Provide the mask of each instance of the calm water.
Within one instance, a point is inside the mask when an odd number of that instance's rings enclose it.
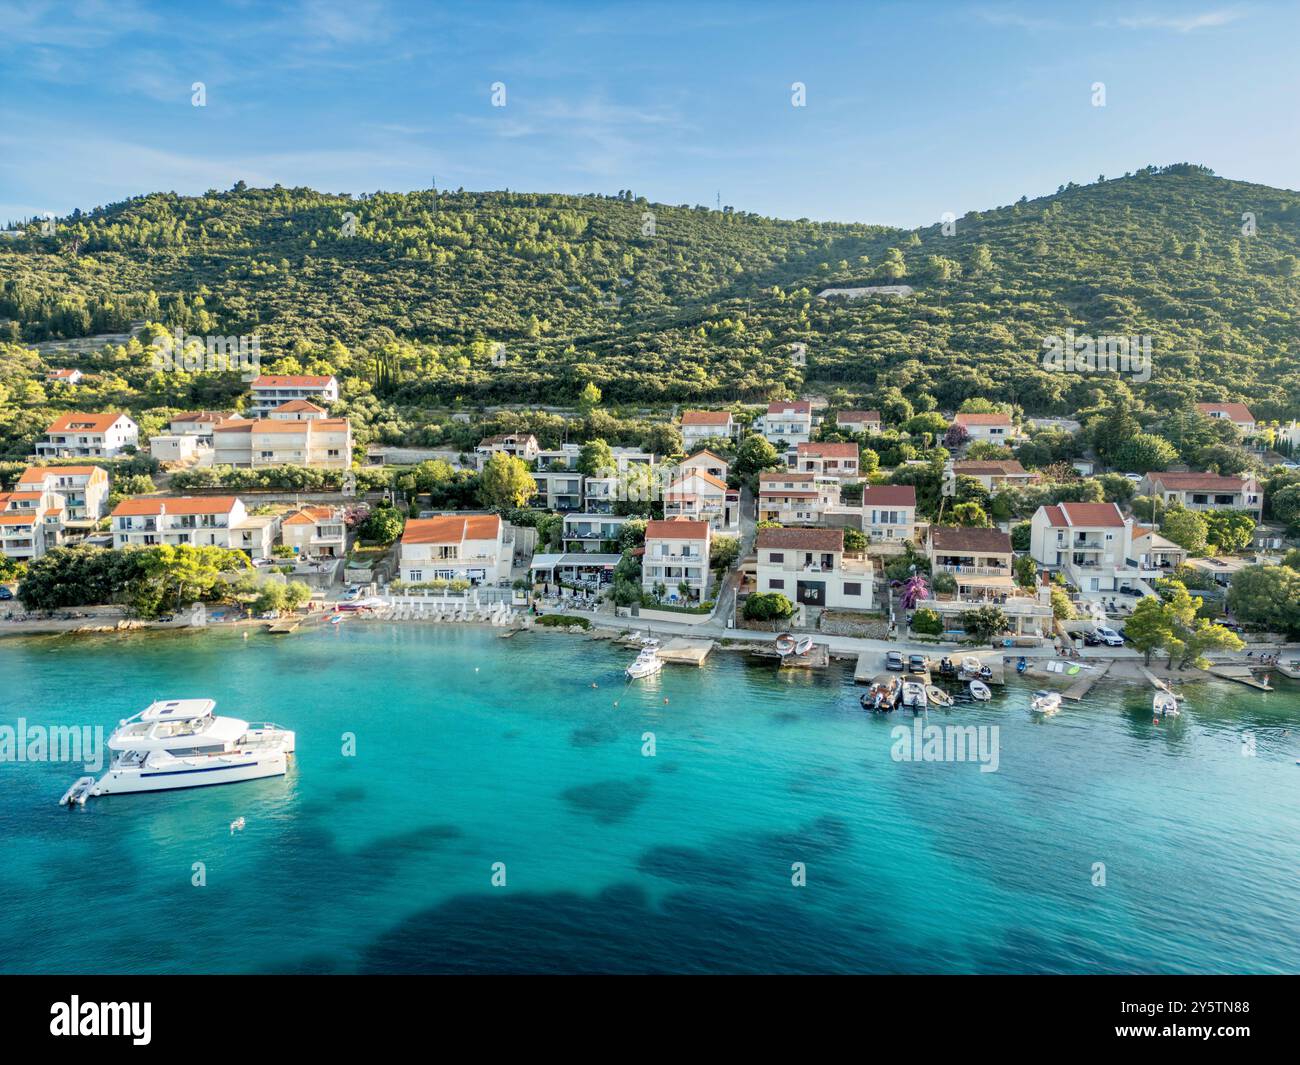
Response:
[[[215,697],[221,712],[296,728],[299,754],[288,777],[240,785],[96,800],[74,812],[55,804],[79,766],[0,764],[0,970],[50,972],[663,971],[1142,972],[1300,971],[1300,687],[1265,695],[1221,685],[1199,685],[1180,721],[1153,727],[1147,690],[1110,685],[1044,723],[1029,718],[1025,688],[1012,686],[987,705],[964,703],[931,721],[1001,726],[999,770],[981,774],[975,764],[893,761],[890,720],[863,714],[848,672],[786,677],[730,653],[715,653],[705,669],[668,666],[657,680],[623,683],[630,650],[541,633],[500,640],[490,632],[355,624],[278,639],[229,633],[0,641],[0,721],[112,725],[157,697]],[[806,863],[807,887],[791,886],[793,862]],[[191,886],[193,863],[205,862],[207,886]],[[343,734],[356,734],[356,756],[342,756]],[[655,733],[656,756],[642,756],[644,732]],[[1093,886],[1093,863],[1105,862],[1106,886]],[[1256,756],[1243,757],[1242,732],[1253,733]],[[506,886],[490,883],[496,862],[505,863]]]

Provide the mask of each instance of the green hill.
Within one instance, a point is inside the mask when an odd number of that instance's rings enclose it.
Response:
[[[962,217],[947,236],[940,224],[914,232],[653,204],[641,198],[459,191],[343,197],[301,189],[236,189],[197,197],[153,194],[59,220],[54,235],[0,241],[0,341],[32,342],[121,330],[134,318],[158,321],[194,334],[260,334],[264,368],[338,371],[350,391],[409,407],[450,401],[570,403],[588,380],[600,386],[606,402],[727,402],[841,387],[867,401],[896,387],[918,409],[951,408],[973,395],[1017,403],[1033,414],[1069,414],[1131,388],[1135,408],[1157,411],[1207,398],[1247,399],[1260,419],[1300,415],[1300,194],[1223,179],[1186,164],[1153,169]],[[1149,383],[1043,369],[1043,338],[1073,328],[1077,334],[1150,335],[1153,365]],[[149,382],[147,355],[127,354],[85,368],[119,375],[124,402],[134,390],[154,390],[152,401],[210,405],[238,391],[234,381]],[[912,285],[914,295],[825,301],[821,289],[882,284]],[[6,379],[28,372],[15,349],[8,349]],[[794,365],[789,346],[806,344],[807,365]],[[1246,212],[1253,213],[1256,232],[1242,232]],[[505,344],[503,364],[491,360],[496,344]]]

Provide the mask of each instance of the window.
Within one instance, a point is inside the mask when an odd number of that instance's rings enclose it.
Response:
[[[770,589],[784,589],[784,579],[769,579],[769,585]]]
[[[769,562],[774,563],[784,563],[784,553],[773,551],[769,553]]]
[[[861,596],[861,582],[846,582],[843,586],[843,594],[846,596]]]
[[[423,578],[422,570],[411,570],[409,573],[409,580],[412,582],[421,582]]]

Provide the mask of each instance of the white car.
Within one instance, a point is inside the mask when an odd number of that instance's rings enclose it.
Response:
[[[1093,631],[1097,638],[1103,643],[1109,646],[1123,646],[1124,640],[1122,636],[1114,630],[1104,625],[1097,625]]]

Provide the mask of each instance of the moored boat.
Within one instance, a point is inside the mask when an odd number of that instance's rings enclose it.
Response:
[[[981,681],[977,679],[969,682],[969,691],[972,697],[979,701],[987,701],[991,699],[992,693],[989,687]]]
[[[1157,691],[1153,699],[1153,711],[1158,716],[1178,716],[1180,712],[1177,697],[1169,691]]]
[[[785,656],[794,652],[797,645],[797,641],[793,634],[787,632],[777,636],[774,642],[775,648],[780,655]]]
[[[944,707],[948,707],[953,705],[954,699],[949,693],[934,685],[929,685],[925,687],[925,693],[929,702],[935,706]]]
[[[1031,700],[1030,707],[1033,712],[1045,714],[1051,714],[1059,710],[1061,703],[1061,697],[1059,693],[1046,691],[1037,691]]]
[[[630,679],[639,679],[655,674],[663,668],[663,661],[659,657],[657,647],[644,647],[632,664],[628,666],[625,672]]]
[[[927,708],[928,702],[924,684],[918,680],[907,680],[902,683],[902,701],[903,705],[919,713]]]

